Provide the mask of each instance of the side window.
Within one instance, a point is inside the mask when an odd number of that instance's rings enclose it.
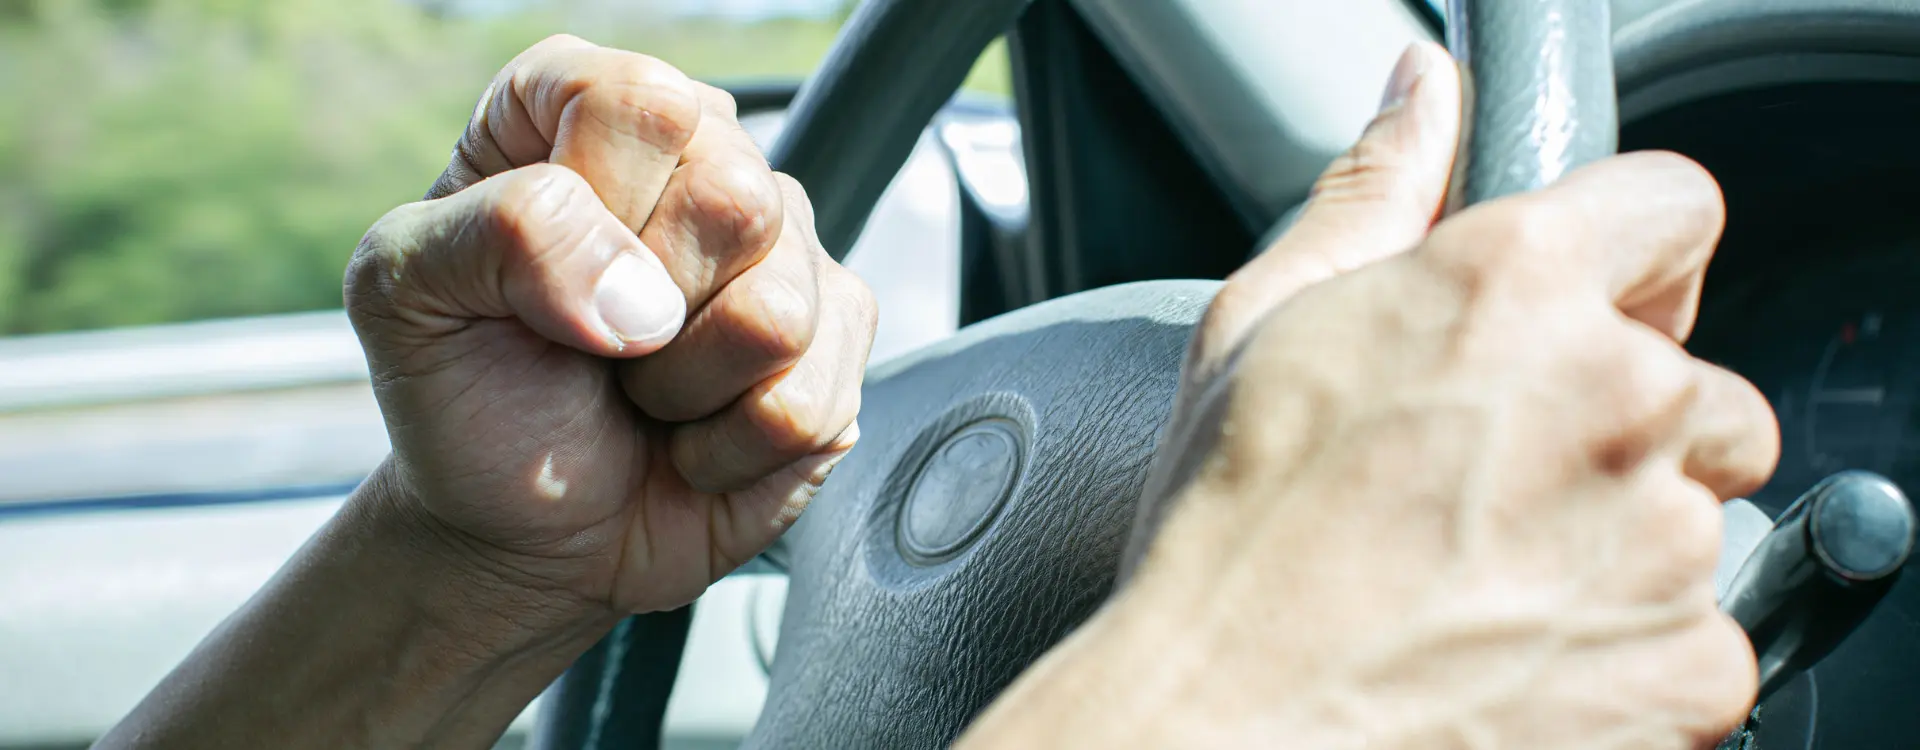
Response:
[[[817,66],[855,4],[852,0],[0,0],[0,558],[0,673],[22,679],[0,679],[0,747],[86,746],[279,566],[386,452],[385,434],[357,344],[339,309],[344,265],[366,227],[392,207],[418,199],[440,171],[487,80],[518,51],[556,32],[652,54],[714,84],[795,85]],[[848,259],[889,309],[874,354],[881,358],[951,332],[957,318],[957,199],[950,166],[928,136]],[[724,742],[751,726],[765,682],[749,639],[748,608],[765,582],[728,580],[702,606],[684,672],[707,680],[678,693],[668,731]],[[1005,99],[1009,90],[1005,52],[996,44],[968,82],[969,96]],[[746,117],[757,136],[774,137],[780,112]],[[945,247],[944,265],[905,257]],[[522,716],[506,746],[531,726]]]
[[[343,260],[372,218],[419,195],[445,163],[448,150],[485,82],[511,55],[552,32],[573,31],[595,42],[648,52],[714,83],[799,79],[818,63],[854,2],[843,0],[0,0],[0,246],[0,334],[46,333],[336,308]],[[1005,94],[1004,55],[995,52],[970,83],[989,94]]]

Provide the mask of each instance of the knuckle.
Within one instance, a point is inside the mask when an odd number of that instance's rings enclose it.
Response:
[[[860,331],[870,338],[877,329],[880,314],[877,298],[869,285],[857,275],[837,264],[831,264],[828,281],[837,296],[840,305],[855,321]]]
[[[736,250],[751,253],[767,250],[778,239],[785,215],[778,185],[763,161],[722,157],[695,162],[687,166],[687,201],[692,213],[690,219],[702,232],[720,235]]]
[[[783,172],[774,172],[774,178],[785,206],[794,217],[802,222],[808,230],[809,238],[812,234],[813,210],[809,196],[803,184],[791,176]]]
[[[680,471],[684,479],[696,490],[706,492],[723,492],[735,489],[737,480],[728,469],[730,456],[742,449],[719,424],[697,422],[677,427],[670,438],[669,451],[673,465]]]
[[[1716,611],[1712,611],[1697,629],[1700,642],[1695,647],[1691,672],[1683,676],[1686,684],[1697,686],[1699,729],[1703,735],[1716,735],[1729,731],[1747,718],[1758,690],[1758,670],[1751,644],[1741,627],[1729,617]]]
[[[1521,199],[1507,207],[1498,226],[1500,231],[1494,244],[1505,246],[1508,252],[1501,255],[1528,253],[1536,255],[1563,243],[1569,231],[1570,215],[1558,202],[1536,199]]]
[[[1680,234],[1696,245],[1712,246],[1725,228],[1726,212],[1724,195],[1717,181],[1705,167],[1689,158],[1670,151],[1651,151],[1631,154],[1623,158],[1656,174],[1649,181],[1661,186],[1660,208],[1683,220]]]
[[[807,351],[817,328],[815,297],[783,279],[763,276],[740,294],[729,297],[725,323],[720,327],[731,346],[750,352],[756,360],[790,364]]]
[[[584,100],[586,112],[615,132],[626,134],[665,150],[679,152],[690,143],[701,122],[701,101],[693,81],[677,69],[660,60],[636,53],[619,52],[611,54],[596,75],[574,81],[570,96]]]
[[[1656,150],[1631,153],[1618,158],[1627,167],[1644,169],[1657,175],[1653,182],[1666,186],[1674,192],[1671,196],[1662,196],[1671,204],[1667,207],[1717,223],[1724,218],[1724,197],[1716,178],[1702,165],[1688,157],[1673,151]]]
[[[1222,328],[1243,326],[1316,284],[1335,278],[1348,269],[1339,267],[1317,247],[1291,247],[1283,240],[1281,244],[1232,273],[1214,297],[1202,322],[1202,330],[1212,334]]]
[[[1687,356],[1677,346],[1649,332],[1612,347],[1576,345],[1567,365],[1575,369],[1570,380],[1586,385],[1580,390],[1593,394],[1593,412],[1600,421],[1592,449],[1593,464],[1603,472],[1621,477],[1638,469],[1659,447],[1669,443],[1681,429],[1699,394]]]
[[[1478,291],[1497,291],[1504,294],[1551,295],[1560,287],[1564,271],[1556,256],[1574,226],[1568,211],[1555,203],[1527,196],[1468,210],[1453,222],[1442,224],[1429,244],[1431,257],[1444,271]]]
[[[575,35],[564,33],[556,33],[546,37],[529,48],[529,51],[545,51],[561,49],[569,49],[593,46],[591,43]]]
[[[421,204],[412,203],[396,207],[377,219],[363,235],[354,252],[355,258],[379,258],[396,254],[399,248],[407,244],[414,224],[412,216],[420,210]]]
[[[1735,373],[1701,362],[1702,389],[1710,395],[1702,399],[1700,434],[1689,451],[1684,468],[1686,473],[1726,498],[1743,496],[1757,490],[1770,479],[1780,459],[1781,443],[1778,419],[1766,397],[1750,382]]]
[[[1674,401],[1691,398],[1693,389],[1690,374],[1684,366],[1684,354],[1675,346],[1661,346],[1662,342],[1641,340],[1617,348],[1609,368],[1605,359],[1593,364],[1598,368],[1605,368],[1597,373],[1608,403],[1630,419],[1638,420],[1670,409]]]
[[[1576,170],[1547,192],[1555,194],[1573,210],[1583,210],[1592,215],[1625,216],[1621,211],[1638,212],[1642,221],[1657,221],[1663,241],[1710,253],[1725,226],[1726,212],[1724,196],[1716,179],[1701,164],[1671,151],[1642,151],[1612,157]]]
[[[787,199],[798,203],[810,205],[810,198],[803,184],[795,178],[784,172],[774,172],[775,179],[778,184],[783,196]]]
[[[586,214],[598,201],[592,189],[580,175],[565,167],[551,164],[537,164],[518,170],[505,179],[501,186],[484,204],[481,217],[489,233],[495,236],[507,253],[534,254],[564,244],[568,235],[580,231],[575,225],[592,225],[576,220]]]
[[[1194,343],[1196,347],[1209,350],[1223,342],[1229,343],[1238,337],[1240,329],[1251,316],[1249,312],[1255,302],[1249,297],[1258,297],[1257,290],[1250,289],[1244,280],[1230,277],[1221,287],[1209,304],[1196,330]]]
[[[1770,432],[1777,433],[1777,418],[1771,403],[1755,384],[1743,376],[1722,367],[1701,360],[1700,364],[1704,373],[1703,377],[1715,382],[1715,391],[1724,394],[1729,411],[1740,415],[1746,421],[1770,428]],[[1773,452],[1778,453],[1777,440]]]
[[[828,392],[790,373],[766,390],[764,397],[754,400],[746,415],[772,451],[784,457],[800,456],[816,451],[835,439],[844,427],[835,424],[837,394]]]
[[[357,307],[360,300],[386,294],[404,274],[404,266],[414,239],[415,215],[421,211],[421,205],[416,203],[397,207],[376,221],[362,237],[347,265],[343,289],[348,307]]]
[[[1723,533],[1723,515],[1716,498],[1691,483],[1675,482],[1675,489],[1655,494],[1649,501],[1654,522],[1648,532],[1649,545],[1663,557],[1672,573],[1688,581],[1710,579],[1718,563]]]
[[[531,79],[540,69],[553,67],[569,54],[583,50],[595,49],[599,46],[569,33],[554,33],[527,47],[513,58],[501,71],[503,77],[517,84]]]
[[[695,81],[694,85],[700,98],[711,112],[720,115],[729,120],[736,120],[738,115],[738,103],[733,94],[725,89],[702,82]]]

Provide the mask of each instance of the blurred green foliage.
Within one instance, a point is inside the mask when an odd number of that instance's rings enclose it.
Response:
[[[834,37],[836,21],[777,20],[750,24],[596,15],[584,3],[555,0],[509,14],[455,14],[441,2],[396,0],[0,0],[0,333],[46,332],[338,307],[343,266],[365,227],[392,207],[418,198],[440,170],[476,99],[494,72],[521,49],[554,32],[569,31],[599,43],[648,52],[706,80],[797,78],[813,69]],[[1005,93],[1005,57],[995,49],[976,71],[969,87]]]

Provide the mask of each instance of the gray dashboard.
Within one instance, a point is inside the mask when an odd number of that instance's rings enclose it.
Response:
[[[1338,2],[1275,2],[1271,0],[1074,0],[1097,33],[1107,40],[1203,165],[1213,173],[1239,211],[1256,228],[1270,226],[1303,200],[1316,174],[1354,139],[1372,115],[1378,88],[1400,50],[1415,40],[1438,40],[1439,32],[1422,13],[1400,0],[1342,0]],[[1909,0],[1614,0],[1615,52],[1623,125],[1687,103],[1725,94],[1795,84],[1920,81],[1920,2]]]
[[[1920,3],[1902,0],[1615,0],[1615,55],[1624,122],[1707,96],[1781,85],[1836,82],[1920,80]]]

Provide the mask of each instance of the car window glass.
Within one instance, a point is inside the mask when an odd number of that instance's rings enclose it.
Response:
[[[201,637],[256,589],[386,453],[386,435],[355,340],[339,310],[343,267],[365,228],[392,207],[418,199],[438,173],[488,79],[517,52],[555,32],[655,55],[715,84],[795,84],[816,68],[854,4],[849,0],[0,0],[0,477],[0,598],[8,607],[0,673],[32,678],[0,682],[0,747],[83,747],[120,716]],[[847,263],[873,285],[883,307],[876,361],[952,332],[958,313],[958,196],[947,160],[928,136],[895,181]],[[754,653],[747,607],[762,583],[738,578],[720,582],[700,606],[666,729],[670,741],[737,743],[756,715],[766,679]],[[1010,88],[1004,47],[995,44],[966,84],[971,95],[1005,98]],[[756,137],[773,138],[779,113],[745,116]],[[532,710],[516,721],[502,748],[526,740]]]
[[[40,333],[337,308],[344,261],[368,223],[395,205],[416,199],[438,171],[485,83],[513,54],[553,32],[571,32],[599,43],[648,52],[714,83],[799,80],[816,67],[854,3],[844,0],[5,0],[0,3],[0,334]],[[992,95],[1007,92],[1004,57],[995,46],[968,85]]]

